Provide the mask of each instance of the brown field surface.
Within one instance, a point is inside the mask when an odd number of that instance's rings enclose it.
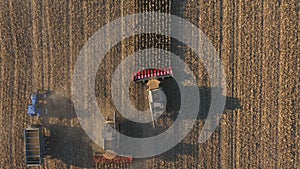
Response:
[[[74,111],[71,99],[72,78],[77,57],[84,44],[100,28],[111,21],[130,14],[147,11],[158,11],[174,14],[184,18],[200,28],[208,37],[216,48],[223,63],[227,80],[226,106],[217,129],[205,143],[201,144],[197,142],[209,105],[205,100],[201,102],[202,107],[199,112],[199,116],[191,132],[176,146],[164,154],[144,159],[135,159],[130,167],[113,164],[105,165],[100,168],[172,168],[300,168],[300,162],[300,85],[299,0],[275,1],[201,0],[109,0],[87,1],[72,0],[56,2],[45,0],[18,1],[10,0],[1,0],[0,5],[0,127],[0,169],[16,169],[25,168],[25,153],[23,133],[24,128],[35,123],[41,123],[51,134],[51,159],[46,159],[42,168],[48,169],[77,168],[95,168],[92,157],[95,146],[82,129]],[[146,34],[128,38],[112,48],[100,65],[97,73],[95,94],[100,104],[109,115],[115,110],[111,100],[111,83],[112,73],[126,56],[138,50],[153,47],[168,50],[181,56],[197,77],[201,97],[209,99],[209,91],[213,87],[207,79],[207,73],[202,62],[198,62],[194,52],[169,37]],[[41,118],[27,116],[27,106],[29,102],[29,94],[36,89],[49,89],[54,93],[49,99],[49,113]],[[130,87],[131,102],[140,110],[149,109],[145,87],[141,83]],[[157,121],[159,127],[163,129],[172,123],[172,116]],[[145,131],[127,123],[128,128],[139,137],[145,135]],[[163,66],[169,66],[169,61],[158,62]]]

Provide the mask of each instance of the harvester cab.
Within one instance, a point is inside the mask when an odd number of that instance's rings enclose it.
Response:
[[[33,117],[34,116],[39,116],[43,113],[47,114],[48,111],[46,106],[47,102],[46,99],[49,94],[49,92],[45,90],[36,90],[36,91],[30,94],[30,97],[31,103],[28,107],[28,114]]]
[[[147,82],[148,90],[147,88],[148,94],[149,105],[150,109],[154,128],[155,126],[155,120],[165,111],[166,105],[166,100],[167,100],[165,96],[161,86],[160,85],[163,81],[165,78],[172,77],[173,75],[172,68],[170,67],[171,68],[157,69],[152,69],[144,70],[133,74],[133,81],[136,82]]]

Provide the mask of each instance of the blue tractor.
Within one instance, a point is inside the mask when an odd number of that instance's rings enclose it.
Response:
[[[41,116],[44,112],[46,115],[48,111],[46,106],[47,102],[46,99],[49,94],[49,91],[43,90],[36,90],[36,92],[35,92],[30,95],[31,103],[28,107],[28,114],[33,117],[34,116]]]

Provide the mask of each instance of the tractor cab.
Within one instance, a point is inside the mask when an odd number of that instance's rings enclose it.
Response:
[[[38,90],[32,93],[31,93],[30,97],[31,103],[28,107],[28,113],[31,117],[35,116],[39,116],[43,113],[47,114],[48,111],[46,105],[47,104],[46,99],[48,95],[47,91],[43,90],[44,91]]]
[[[40,116],[40,112],[37,112],[35,106],[31,105],[30,105],[28,107],[28,113],[31,117],[36,116]]]

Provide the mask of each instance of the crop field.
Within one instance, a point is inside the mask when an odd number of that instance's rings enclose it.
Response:
[[[46,160],[40,168],[50,169],[109,168],[131,168],[135,169],[150,168],[164,168],[168,169],[187,168],[300,168],[300,81],[299,0],[276,1],[202,0],[102,0],[93,1],[71,0],[66,1],[36,0],[26,1],[2,0],[0,4],[0,128],[0,169],[20,169],[25,167],[24,129],[32,124],[43,124],[50,137],[51,158]],[[226,105],[217,129],[205,143],[199,144],[198,139],[210,106],[210,91],[216,86],[208,80],[207,66],[217,69],[217,65],[211,64],[205,65],[188,46],[168,36],[146,33],[129,37],[111,48],[102,61],[96,74],[95,93],[98,103],[102,108],[104,116],[110,116],[116,110],[112,100],[112,77],[118,66],[126,57],[142,49],[155,48],[157,56],[154,67],[168,67],[172,64],[158,49],[167,50],[179,56],[189,67],[196,77],[200,95],[200,107],[198,117],[191,131],[180,143],[165,153],[152,157],[134,160],[132,164],[108,164],[96,166],[93,161],[93,152],[98,148],[83,130],[76,115],[72,101],[72,80],[75,64],[80,51],[91,36],[104,25],[121,17],[140,12],[161,12],[175,15],[185,19],[198,27],[209,39],[216,49],[224,67],[226,78]],[[165,131],[172,123],[180,106],[173,80],[165,82],[167,90],[165,92],[169,103],[165,115],[156,121],[158,132]],[[47,99],[48,114],[39,117],[28,117],[27,107],[30,102],[29,94],[36,89],[51,90],[53,94]],[[149,110],[146,87],[143,83],[131,83],[129,89],[130,101],[139,110]],[[124,120],[123,124],[127,129],[124,134],[136,137],[146,137],[153,136],[151,127]],[[150,56],[154,53],[147,53],[144,61],[138,58],[132,62],[133,66],[150,61]],[[159,29],[171,32],[169,25],[164,25]],[[134,25],[145,21],[136,18]],[[179,123],[184,126],[189,120]],[[110,38],[114,34],[105,36]]]

